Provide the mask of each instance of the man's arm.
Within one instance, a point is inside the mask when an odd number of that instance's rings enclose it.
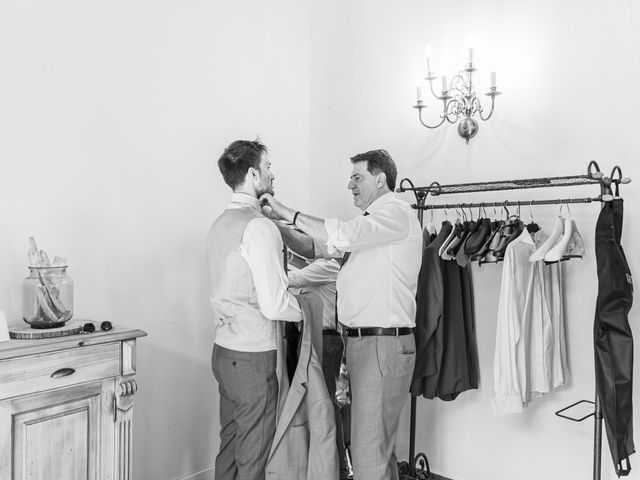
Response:
[[[276,220],[276,225],[280,231],[284,242],[287,246],[289,248],[299,255],[312,260],[315,256],[315,250],[313,241],[311,237],[297,230],[290,226]]]
[[[289,277],[290,285],[301,288],[308,287],[314,287],[336,282],[337,275],[340,269],[340,266],[336,259],[319,259],[309,265],[297,271],[293,271],[289,272]]]
[[[277,230],[270,220],[264,219],[253,219],[247,226],[243,235],[241,246],[241,253],[247,262],[251,271],[258,301],[261,311],[265,317],[271,320],[300,321],[302,317],[297,300],[287,291],[288,279],[284,271],[281,255],[282,243]]]
[[[412,229],[409,215],[413,215],[398,205],[388,205],[368,216],[362,215],[346,221],[340,221],[336,219],[322,219],[296,211],[284,205],[275,199],[269,194],[264,194],[260,199],[271,207],[272,215],[291,223],[310,236],[317,242],[327,246],[327,251],[330,255],[335,254],[334,250],[351,251],[369,247],[383,245],[404,240],[410,235]]]
[[[270,194],[266,193],[260,197],[261,203],[271,207],[272,215],[279,219],[289,223],[294,223],[294,215],[295,217],[295,227],[301,230],[314,239],[325,244],[328,238],[323,219],[299,212],[288,207],[278,201]]]

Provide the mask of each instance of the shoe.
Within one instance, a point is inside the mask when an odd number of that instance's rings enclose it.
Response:
[[[501,261],[504,257],[507,246],[518,237],[521,235],[525,227],[523,222],[518,219],[513,222],[513,224],[504,229],[505,236],[502,240],[498,248],[494,253]]]
[[[455,238],[451,243],[447,249],[447,253],[451,256],[451,259],[455,259],[459,250],[463,245],[468,235],[475,225],[475,221],[465,221],[462,226]]]
[[[465,253],[470,256],[473,255],[479,251],[485,243],[488,236],[491,232],[491,221],[487,218],[481,218],[476,224],[474,229],[468,236],[463,248]]]
[[[486,237],[484,242],[479,250],[470,257],[471,260],[474,261],[481,259],[489,250],[494,237],[497,233],[502,223],[503,222],[497,220],[490,223],[490,230]]]
[[[490,237],[490,241],[488,243],[483,249],[483,256],[478,259],[479,265],[486,263],[495,263],[499,261],[498,257],[496,257],[493,253],[498,247],[500,243],[502,230],[505,224],[505,220],[500,220],[492,223],[492,229],[495,228],[495,230]]]
[[[499,237],[498,244],[495,248],[491,248],[490,257],[496,261],[499,261],[503,259],[505,254],[506,248],[508,244],[520,235],[524,228],[524,224],[518,219],[508,219],[501,227],[499,231]]]

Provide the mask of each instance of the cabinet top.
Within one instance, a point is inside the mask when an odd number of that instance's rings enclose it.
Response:
[[[23,356],[73,348],[127,340],[145,336],[148,334],[141,330],[115,326],[112,330],[106,332],[98,331],[91,333],[83,333],[62,337],[22,340],[24,339],[11,339],[0,343],[0,360]]]

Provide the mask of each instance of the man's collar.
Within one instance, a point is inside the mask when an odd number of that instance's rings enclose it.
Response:
[[[384,207],[388,203],[394,199],[395,197],[394,193],[390,191],[386,193],[379,197],[370,204],[370,205],[364,210],[370,214]]]
[[[233,192],[231,199],[231,203],[246,205],[251,207],[258,211],[261,211],[259,200],[255,197],[249,194],[241,192]]]

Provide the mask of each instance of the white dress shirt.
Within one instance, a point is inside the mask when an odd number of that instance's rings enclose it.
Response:
[[[549,392],[555,388],[568,382],[568,374],[564,326],[561,269],[560,264],[544,266],[543,261],[530,262],[529,257],[548,237],[540,230],[533,236],[525,229],[520,236],[506,247],[498,311],[494,360],[493,410],[495,414],[521,413],[531,400]]]
[[[317,292],[322,301],[323,308],[322,323],[322,328],[327,329],[336,330],[335,310],[336,306],[336,278],[340,268],[338,262],[332,258],[319,258],[312,263],[299,270],[292,270],[288,272],[290,286],[300,288],[304,291],[313,291]]]
[[[223,347],[235,350],[256,352],[276,349],[276,332],[273,320],[292,321],[296,322],[302,320],[301,312],[297,300],[288,290],[288,279],[283,266],[283,245],[280,233],[272,221],[263,216],[250,221],[245,228],[240,247],[240,254],[248,264],[260,310],[257,314],[257,318],[246,318],[225,326],[225,318],[233,317],[232,302],[222,306],[211,302],[214,311],[219,320],[215,342]],[[249,207],[261,212],[258,199],[247,194],[233,193],[228,209]],[[234,298],[231,291],[227,297]],[[232,289],[233,285],[227,287]]]
[[[360,215],[350,220],[326,219],[324,225],[329,238],[326,245],[315,244],[324,255],[341,256],[343,252],[352,252],[347,261],[342,267],[337,277],[338,307],[338,316],[340,323],[350,328],[365,327],[414,327],[415,323],[417,279],[421,264],[422,250],[422,232],[417,216],[408,203],[396,197],[390,192],[375,200],[367,209],[369,216]]]

